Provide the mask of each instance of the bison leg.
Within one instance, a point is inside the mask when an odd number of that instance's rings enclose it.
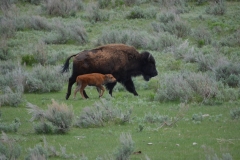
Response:
[[[106,84],[106,87],[109,91],[109,93],[112,97],[112,91],[117,82],[113,82],[115,83],[110,83]]]
[[[68,89],[68,91],[66,95],[66,100],[68,100],[68,99],[71,94],[71,90],[72,86],[75,82],[76,81],[76,77],[73,76],[69,78]]]
[[[88,95],[87,95],[85,90],[83,90],[83,94],[85,98],[89,98]]]
[[[138,96],[138,94],[135,89],[134,83],[133,83],[132,79],[130,79],[124,82],[123,81],[123,85],[126,87],[127,91],[130,91],[128,92],[135,94],[133,95]]]

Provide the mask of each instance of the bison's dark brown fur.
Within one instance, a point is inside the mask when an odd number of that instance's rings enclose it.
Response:
[[[105,75],[98,73],[91,73],[93,74],[89,74],[79,75],[76,79],[77,86],[74,93],[74,98],[75,100],[76,94],[79,90],[83,99],[87,99],[86,98],[83,93],[84,90],[87,85],[92,86],[96,86],[99,93],[99,97],[101,97],[103,94],[105,90],[103,86],[102,85],[110,83],[116,82],[116,79],[110,74],[105,74]]]
[[[133,84],[132,77],[138,76],[142,75],[147,82],[151,77],[157,76],[157,71],[155,65],[155,59],[150,53],[145,51],[140,54],[134,47],[122,44],[110,44],[101,46],[91,50],[86,50],[74,55],[70,56],[66,61],[63,67],[62,72],[68,71],[69,65],[69,60],[74,56],[73,62],[72,75],[69,79],[68,90],[66,97],[67,100],[71,93],[72,86],[75,82],[78,75],[93,73],[112,74],[117,80],[118,83],[119,81],[127,90],[135,95],[138,95]],[[112,95],[112,91],[117,82],[106,84],[107,89],[109,90],[109,94]],[[88,97],[85,91],[83,91],[85,97],[89,98]]]

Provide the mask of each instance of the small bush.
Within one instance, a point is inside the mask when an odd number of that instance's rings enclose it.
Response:
[[[0,66],[0,74],[3,75],[4,75],[17,69],[18,66],[14,63],[17,63],[11,60],[7,60],[9,61],[1,61]]]
[[[2,135],[0,141],[0,158],[4,160],[5,160],[9,159],[7,160],[18,159],[20,157],[21,153],[21,146],[18,144],[17,144],[15,140],[9,137],[3,132],[2,131]]]
[[[170,120],[170,118],[166,115],[161,115],[158,113],[153,114],[149,112],[148,114],[145,114],[143,122],[144,121],[146,123],[163,123],[171,121]]]
[[[240,46],[240,29],[239,29],[232,34],[226,37],[221,39],[220,44],[223,46],[235,47]]]
[[[112,2],[111,0],[98,0],[98,5],[100,9],[102,9],[106,8],[110,6]]]
[[[240,108],[235,108],[237,109],[231,109],[230,111],[230,115],[232,119],[239,119],[240,117]]]
[[[58,104],[56,101],[52,100],[52,104],[50,105],[48,105],[48,110],[45,111],[40,109],[36,106],[30,103],[27,104],[28,110],[29,113],[33,115],[32,116],[31,121],[38,120],[41,122],[34,126],[36,133],[52,133],[53,130],[53,133],[67,133],[70,129],[72,125],[73,121],[74,115],[73,111],[71,107],[70,108],[65,104]]]
[[[219,15],[223,15],[225,14],[227,9],[225,4],[225,0],[220,0],[216,1],[215,3],[215,1],[211,4],[210,5],[212,6],[208,6],[205,11],[206,11],[207,14]]]
[[[127,15],[126,18],[131,19],[137,19],[146,18],[144,19],[155,18],[157,13],[157,12],[155,8],[149,8],[144,10],[140,7],[136,6],[134,6]]]
[[[46,149],[40,145],[36,145],[34,148],[30,148],[28,152],[28,154],[25,158],[25,160],[44,160],[48,159],[48,154]]]
[[[60,70],[59,66],[44,66],[38,65],[32,68],[34,69],[30,72],[26,78],[26,83],[24,87],[26,93],[27,92],[39,92],[43,93],[48,92],[53,92],[61,90],[64,85],[64,80],[67,78],[58,71]]]
[[[0,131],[7,132],[17,132],[20,125],[21,125],[20,120],[19,118],[15,118],[15,120],[10,124],[4,123],[0,123]]]
[[[67,17],[71,16],[75,16],[78,9],[78,5],[77,0],[70,0],[72,1],[66,0],[60,0],[62,1],[56,0],[46,0],[45,2],[44,0],[43,9],[42,7],[43,12],[44,12],[50,15],[55,16]]]
[[[53,125],[51,122],[40,122],[35,124],[34,125],[34,129],[37,134],[53,134],[55,130],[56,132],[57,128],[54,126]]]
[[[125,113],[124,113],[119,109],[116,107],[112,107],[112,104],[108,102],[105,100],[101,100],[99,103],[95,103],[93,107],[85,107],[81,113],[81,115],[77,118],[76,123],[75,125],[81,128],[94,127],[98,127],[106,125],[107,123],[111,123],[122,124],[126,123],[130,121],[131,110],[130,110]]]
[[[220,66],[217,68],[216,68],[215,72],[217,80],[222,81],[223,83],[228,85],[232,87],[236,87],[240,85],[240,65],[236,63],[228,63],[228,64]]]
[[[101,21],[105,21],[109,20],[109,13],[104,11],[105,10],[101,10],[98,5],[94,3],[90,3],[87,8],[86,11],[86,16],[89,21],[93,23],[95,23]]]
[[[133,152],[134,152],[135,147],[134,145],[134,141],[132,139],[131,135],[128,133],[122,133],[120,136],[120,145],[118,149],[115,154],[115,159],[118,160],[128,160]]]
[[[22,101],[23,103],[23,95],[24,89],[23,85],[25,84],[26,73],[18,66],[19,67],[10,72],[8,72],[2,76],[0,78],[0,107],[1,105],[14,106],[18,106]]]
[[[84,27],[80,20],[77,20],[73,23],[68,25],[64,25],[63,23],[58,20],[55,20],[52,28],[53,32],[51,32],[48,36],[44,38],[44,42],[48,44],[61,44],[72,43],[76,42],[82,44],[84,44],[89,41],[88,40],[87,32],[86,32]]]
[[[169,33],[177,36],[178,37],[185,37],[189,35],[191,30],[190,31],[190,26],[179,18],[176,14],[169,12],[168,13],[162,14],[157,15],[157,22],[152,23],[152,28],[153,26],[154,31],[159,32],[163,31],[165,32],[169,32]]]
[[[203,47],[201,46],[205,45],[211,44],[211,36],[210,32],[205,28],[203,27],[199,27],[193,31],[192,35],[195,40],[196,40],[198,47]]]
[[[34,59],[34,55],[28,54],[26,55],[24,55],[20,58],[22,58],[21,64],[23,65],[34,66],[32,65],[37,63],[37,62],[35,58]]]
[[[7,43],[8,41],[8,39],[6,35],[4,34],[3,33],[1,38],[0,36],[0,60],[6,61],[7,60],[11,60],[15,58],[16,57],[14,53],[11,51],[10,52],[10,48]]]
[[[185,102],[194,101],[198,102],[201,101],[205,101],[209,99],[214,98],[217,94],[219,90],[218,89],[218,85],[216,81],[208,76],[208,75],[200,73],[193,73],[189,72],[191,73],[183,73],[175,75],[165,75],[160,84],[161,84],[155,96],[155,100],[164,101],[169,100],[173,101],[174,100],[179,100]]]

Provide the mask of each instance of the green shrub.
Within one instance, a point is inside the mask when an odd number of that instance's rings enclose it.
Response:
[[[198,102],[203,101],[203,102],[207,100],[215,97],[219,91],[218,89],[218,85],[216,81],[208,76],[207,74],[186,72],[172,75],[171,74],[165,75],[161,81],[160,85],[155,96],[155,100],[162,101],[173,101],[175,100],[180,101],[178,100],[185,102],[194,101]]]
[[[18,66],[14,63],[17,63],[11,60],[7,60],[9,61],[1,61],[0,66],[0,74],[3,75],[4,75],[17,69]]]
[[[235,47],[240,46],[240,29],[239,29],[232,34],[226,37],[221,39],[220,44],[223,46]]]
[[[79,19],[70,24],[66,25],[59,20],[54,20],[52,29],[53,31],[44,38],[44,42],[48,44],[60,44],[73,43],[75,42],[80,44],[84,44],[88,42],[88,37],[84,27],[80,20]]]
[[[18,159],[20,157],[21,153],[21,146],[18,144],[17,144],[15,140],[9,137],[3,132],[2,131],[2,135],[0,141],[0,158],[4,160],[11,160]]]
[[[206,11],[207,14],[220,15],[224,15],[226,12],[227,8],[225,4],[225,0],[218,0],[216,4],[216,2],[214,2],[207,7],[205,11]]]
[[[208,32],[207,28],[201,27],[199,27],[193,31],[192,35],[195,40],[196,40],[198,47],[203,47],[201,46],[205,45],[211,44],[211,35],[209,31]]]
[[[47,122],[46,122],[42,121],[44,122],[39,122],[35,124],[34,125],[34,131],[38,134],[53,134],[56,129],[57,129],[56,127],[51,124],[53,123]]]
[[[122,133],[120,136],[120,145],[115,154],[114,155],[116,160],[128,160],[133,152],[134,152],[135,147],[134,145],[134,141],[132,139],[131,135],[128,133]]]
[[[57,66],[44,66],[38,65],[34,67],[33,68],[33,69],[28,75],[26,78],[26,83],[24,87],[25,92],[39,92],[43,93],[48,92],[53,92],[61,90],[63,88],[65,79],[66,79],[65,75],[61,74],[59,70],[61,69]]]
[[[240,65],[236,63],[227,63],[229,64],[222,65],[217,68],[216,68],[215,72],[217,80],[222,81],[223,83],[228,85],[232,87],[236,87],[240,85]]]
[[[171,12],[169,12],[162,14],[158,14],[157,17],[157,22],[152,23],[152,28],[153,26],[154,31],[159,32],[163,31],[165,32],[169,32],[169,33],[177,36],[178,37],[185,37],[189,35],[191,30],[190,31],[190,26],[179,18],[177,15]]]
[[[162,123],[169,122],[170,120],[170,118],[166,115],[161,115],[158,113],[154,113],[153,115],[150,111],[149,113],[145,114],[143,122],[148,123]]]
[[[21,125],[20,120],[19,118],[15,118],[13,122],[10,124],[4,123],[0,123],[0,131],[7,132],[17,132],[20,125]]]
[[[34,159],[39,160],[44,160],[48,159],[48,154],[46,149],[41,145],[37,145],[33,148],[31,148],[28,150],[28,154],[25,158],[25,160],[36,160]]]
[[[234,108],[236,109],[231,109],[230,111],[230,115],[232,119],[239,119],[240,117],[240,108]]]
[[[134,6],[126,16],[126,18],[131,19],[137,19],[146,18],[144,19],[155,18],[156,16],[157,12],[155,8],[150,8],[143,10],[144,9],[138,6]]]
[[[35,58],[34,59],[34,55],[30,54],[26,54],[28,55],[24,55],[21,57],[22,59],[21,63],[22,65],[33,66],[33,64],[36,64],[37,62]]]
[[[42,10],[49,15],[56,16],[67,17],[71,16],[75,16],[78,9],[78,5],[77,0],[70,0],[72,1],[66,0],[60,0],[62,1],[56,0],[45,0],[43,4]]]
[[[108,7],[111,6],[112,2],[112,0],[98,0],[97,3],[98,1],[98,5],[100,9],[103,9]]]
[[[96,127],[100,127],[105,125],[109,123],[124,124],[130,121],[131,109],[125,113],[124,113],[119,109],[117,107],[113,107],[111,103],[103,99],[99,102],[95,103],[93,107],[85,107],[81,113],[81,115],[77,118],[76,123],[75,125],[81,128]]]
[[[86,11],[86,17],[90,22],[95,23],[101,21],[105,21],[109,20],[109,16],[110,16],[108,12],[104,12],[106,11],[100,9],[98,5],[94,3],[90,3],[87,8]]]
[[[34,127],[36,133],[48,133],[48,134],[53,132],[54,133],[67,133],[70,129],[72,125],[74,117],[74,115],[72,107],[69,107],[65,104],[60,104],[53,100],[52,99],[52,104],[48,105],[48,110],[45,111],[40,109],[40,108],[35,105],[28,103],[27,106],[29,114],[33,114],[32,115],[31,121],[38,120],[41,122],[36,125]]]
[[[25,83],[26,73],[18,66],[19,67],[15,69],[10,72],[8,72],[2,76],[0,78],[0,107],[1,105],[14,106],[18,106],[23,100],[24,85]]]

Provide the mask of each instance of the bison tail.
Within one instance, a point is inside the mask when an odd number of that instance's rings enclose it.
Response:
[[[61,73],[68,72],[69,70],[69,61],[72,57],[78,55],[76,54],[74,55],[73,55],[67,58],[67,59],[64,65],[63,65]]]

